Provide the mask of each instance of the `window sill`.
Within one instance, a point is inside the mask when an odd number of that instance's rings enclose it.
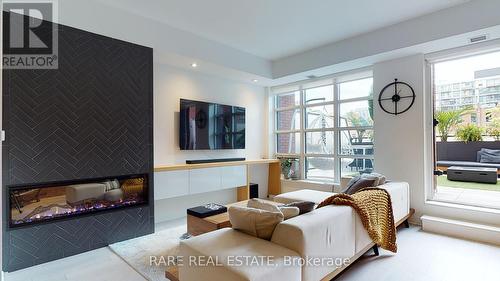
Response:
[[[340,185],[331,181],[323,181],[303,180],[293,180],[281,179],[282,187],[282,192],[289,192],[304,189],[309,189],[321,191],[332,192],[339,192],[340,188]]]
[[[320,180],[302,179],[281,179],[281,181],[285,182],[289,182],[308,183],[314,184],[331,185],[338,185],[340,184],[333,181],[324,180]]]

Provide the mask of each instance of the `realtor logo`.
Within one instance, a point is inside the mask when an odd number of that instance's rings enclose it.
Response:
[[[3,51],[2,64],[4,68],[11,69],[58,69],[58,40],[57,25],[53,24],[56,14],[55,3],[46,1],[32,2],[13,1],[3,3]]]

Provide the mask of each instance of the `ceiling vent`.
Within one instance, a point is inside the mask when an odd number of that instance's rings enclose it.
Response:
[[[314,75],[307,75],[306,77],[309,79],[314,79],[319,77],[315,75]]]
[[[488,38],[488,36],[486,35],[483,35],[475,37],[469,39],[470,44],[471,43],[475,43],[487,40]]]

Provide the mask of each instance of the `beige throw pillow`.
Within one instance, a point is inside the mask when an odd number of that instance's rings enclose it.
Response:
[[[282,213],[284,217],[284,220],[286,220],[294,217],[299,215],[300,211],[299,207],[279,206],[279,209]]]
[[[233,229],[238,230],[250,235],[267,240],[270,240],[277,224],[278,224],[284,220],[284,215],[280,212],[273,212],[252,208],[235,206],[231,206],[228,210],[229,219]]]
[[[261,199],[253,198],[251,199],[249,199],[247,203],[247,207],[252,208],[263,210],[271,212],[280,212],[280,210],[276,204],[273,204]]]
[[[300,212],[300,209],[296,207],[288,206],[279,206],[277,205],[261,199],[254,198],[247,201],[247,207],[252,208],[263,210],[271,212],[279,212],[283,213],[284,217],[284,220],[297,216]]]

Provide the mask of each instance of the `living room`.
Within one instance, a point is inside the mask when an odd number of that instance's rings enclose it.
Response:
[[[500,164],[500,61],[500,2],[493,0],[365,1],[214,1],[136,1],[130,0],[46,1],[15,1],[2,1],[2,189],[2,280],[302,280],[498,280],[497,260],[500,255],[500,189],[498,179]]]

